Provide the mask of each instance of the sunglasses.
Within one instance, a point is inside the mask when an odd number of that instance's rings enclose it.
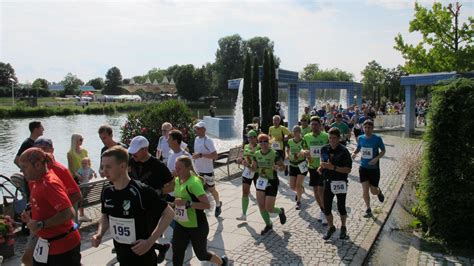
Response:
[[[269,141],[267,140],[265,141],[260,141],[258,142],[263,144],[264,143],[269,143]]]

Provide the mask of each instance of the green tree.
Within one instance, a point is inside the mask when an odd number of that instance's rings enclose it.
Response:
[[[176,76],[175,80],[178,94],[185,99],[190,100],[196,100],[200,97],[200,93],[195,89],[194,77],[193,75],[195,70],[193,64],[184,65],[179,67],[175,72]]]
[[[422,34],[422,39],[417,45],[407,44],[400,33],[395,37],[395,49],[400,51],[405,60],[404,70],[411,74],[416,73],[451,71],[472,71],[474,68],[474,19],[470,15],[467,22],[460,23],[461,6],[458,2],[454,5],[450,4],[446,7],[439,2],[434,2],[431,10],[428,9],[415,2],[415,10],[414,19],[410,21],[409,33],[418,32]]]
[[[114,66],[108,70],[106,74],[105,87],[103,90],[103,94],[116,95],[122,94],[123,93],[123,89],[122,89],[118,86],[122,84],[122,76],[119,68],[118,68]]]
[[[41,78],[37,78],[32,84],[32,88],[37,89],[48,89],[48,81],[45,79]]]
[[[263,75],[261,83],[261,103],[262,107],[261,122],[261,128],[263,133],[268,133],[268,130],[272,123],[272,116],[274,109],[272,109],[272,104],[273,98],[271,90],[270,77],[270,64],[269,55],[266,49],[264,53],[263,70]]]
[[[12,66],[8,63],[6,63],[0,62],[0,86],[4,86],[9,87],[12,85],[12,81],[9,79],[13,79],[15,82],[13,83],[17,84],[18,82],[18,80],[15,74],[15,71]]]
[[[304,68],[302,72],[300,74],[300,79],[307,81],[314,80],[313,78],[316,74],[316,73],[320,71],[319,66],[318,64],[313,63],[311,64],[307,64]]]
[[[152,68],[154,69],[149,70],[146,76],[149,78],[151,82],[155,81],[155,79],[158,83],[162,83],[161,82],[165,76],[167,71],[162,69],[156,68]],[[146,78],[145,79],[146,81]]]
[[[354,79],[353,74],[336,68],[323,70],[319,68],[319,65],[314,63],[306,65],[303,70],[300,74],[301,79],[307,81],[317,81],[315,80],[322,81],[353,81]]]
[[[210,83],[208,79],[206,71],[205,66],[203,66],[200,68],[195,69],[193,74],[194,84],[194,88],[196,92],[196,96],[198,100],[201,96],[205,96],[209,95]]]
[[[144,76],[135,76],[131,78],[134,80],[135,84],[142,84],[146,81],[146,77]]]
[[[61,82],[65,89],[64,92],[65,95],[74,95],[78,94],[79,86],[83,85],[85,83],[84,82],[71,73],[68,73]]]
[[[265,49],[273,54],[274,50],[274,42],[272,41],[267,37],[256,36],[243,42],[243,46],[244,52],[249,52],[252,56],[257,57],[259,62],[263,62],[263,58]],[[279,64],[280,60],[279,58],[275,58],[275,62],[277,67]]]
[[[217,87],[219,95],[224,95],[228,91],[227,86],[228,85],[227,81],[231,79],[240,78],[242,77],[244,64],[243,55],[242,51],[243,41],[239,34],[228,36],[219,39],[218,44],[218,48],[216,52],[216,58],[215,62],[217,71]]]
[[[87,85],[93,86],[95,90],[101,90],[103,89],[105,85],[104,81],[101,77],[97,77],[97,78],[89,80],[87,83]]]
[[[257,57],[254,57],[253,67],[252,72],[252,89],[251,87],[252,93],[252,101],[253,117],[260,117],[260,98],[259,77],[259,62]]]
[[[404,91],[400,84],[401,77],[406,75],[406,73],[399,64],[396,68],[392,68],[388,69],[385,70],[386,75],[385,76],[385,85],[387,89],[386,92],[385,97],[389,98],[391,101],[400,100],[404,99]]]
[[[385,80],[385,75],[386,75],[385,71],[379,63],[374,60],[368,63],[368,64],[361,73],[363,77],[362,81],[363,85],[363,96],[368,97],[366,98],[371,98],[374,103],[378,98],[378,102],[380,105],[380,89],[384,86]],[[377,97],[376,95],[377,92]]]
[[[251,64],[250,55],[248,52],[246,55],[244,67],[244,78],[243,83],[244,81],[242,94],[243,94],[242,102],[243,122],[244,128],[242,128],[243,131],[246,126],[246,125],[252,122],[253,111],[252,108],[253,104],[252,103],[252,93],[251,88],[252,82],[251,75],[252,77]]]
[[[278,100],[278,86],[276,78],[276,72],[275,59],[273,54],[270,50],[269,55],[269,69],[270,89],[272,97],[271,107],[269,108],[272,110],[272,114],[276,109],[276,103]]]

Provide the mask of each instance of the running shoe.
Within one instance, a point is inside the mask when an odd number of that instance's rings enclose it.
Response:
[[[381,190],[380,190],[378,195],[377,196],[379,200],[379,201],[383,203],[385,198]]]
[[[372,217],[372,212],[370,208],[368,208],[365,213],[363,217],[366,218]]]
[[[282,225],[286,223],[287,217],[286,217],[284,208],[280,208],[281,210],[281,211],[279,215],[280,222]]]
[[[242,221],[246,221],[246,216],[247,215],[243,214],[241,216],[236,218],[236,220]]]
[[[222,258],[221,259],[223,263],[222,262],[222,266],[227,266],[228,264],[229,259],[228,258],[228,257],[224,255],[220,257]]]
[[[323,226],[329,225],[328,224],[328,223],[325,215],[323,213],[322,221],[321,222]]]
[[[342,226],[340,230],[340,233],[339,238],[342,239],[346,239],[347,237],[347,230],[346,226]]]
[[[263,235],[272,230],[273,226],[271,225],[266,225],[264,229],[261,231],[261,235]]]
[[[320,213],[318,220],[317,218],[318,223],[319,222],[321,222],[324,216],[324,214],[321,210]]]
[[[218,207],[216,203],[215,214],[216,219],[218,216],[219,218],[220,213],[221,215],[222,209],[221,210],[222,206],[222,200],[221,202],[220,200],[219,205]]]
[[[299,201],[296,202],[296,207],[295,208],[296,210],[300,210],[301,208],[301,202]]]
[[[158,248],[158,247],[155,242],[155,249],[158,249],[159,251],[159,253],[157,257],[157,262],[158,264],[162,263],[165,259],[166,254],[169,249],[170,249],[171,245],[170,243],[162,244],[161,247]]]
[[[333,225],[332,227],[330,227],[326,234],[323,238],[325,240],[329,240],[334,232],[336,231],[336,229]]]
[[[296,194],[294,199],[296,200],[294,201],[298,201],[298,198]]]

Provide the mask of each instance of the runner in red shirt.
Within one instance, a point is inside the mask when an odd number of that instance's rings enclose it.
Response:
[[[34,258],[33,265],[80,265],[81,256],[80,251],[80,234],[75,228],[72,220],[74,216],[74,210],[66,192],[65,186],[53,171],[47,169],[47,164],[52,162],[52,156],[37,148],[30,148],[23,153],[20,157],[20,165],[25,177],[28,181],[31,189],[30,199],[31,207],[31,218],[26,214],[22,216],[31,232],[39,237],[39,239],[34,250]]]

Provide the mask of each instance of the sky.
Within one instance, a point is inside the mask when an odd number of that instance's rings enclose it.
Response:
[[[244,40],[257,36],[266,36],[275,42],[274,52],[281,60],[281,68],[301,72],[307,64],[318,63],[322,69],[337,68],[353,73],[358,82],[361,78],[361,72],[370,60],[376,60],[385,68],[404,64],[404,60],[399,52],[393,49],[395,36],[400,32],[408,43],[416,43],[420,38],[420,34],[408,32],[409,22],[413,17],[414,2],[406,0],[334,0],[330,1],[276,0],[237,1],[231,0],[214,1],[188,0],[182,1],[160,0],[84,0],[80,1],[64,0],[0,0],[0,62],[11,63],[20,82],[32,82],[37,78],[44,78],[51,82],[60,82],[69,71],[85,82],[96,77],[105,78],[106,71],[114,66],[120,68],[123,78],[146,74],[152,68],[164,68],[176,64],[192,64],[198,67],[208,62],[214,62],[219,38],[238,33]],[[460,1],[463,5],[463,16],[474,15],[474,1]],[[433,0],[419,0],[422,5],[431,7]]]

